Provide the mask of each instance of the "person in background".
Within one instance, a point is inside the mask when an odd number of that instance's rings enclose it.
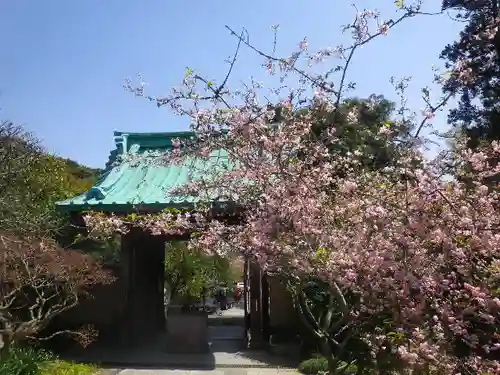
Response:
[[[220,298],[219,303],[220,301],[220,306],[221,310],[225,310],[227,309],[228,301],[227,288],[225,287],[221,287],[220,290]]]
[[[219,306],[219,314],[221,315],[223,310],[227,310],[227,293],[225,288],[221,286],[218,286],[215,292],[215,300],[216,302]]]
[[[239,303],[241,301],[242,295],[242,289],[237,285],[235,289],[234,298],[236,303]]]

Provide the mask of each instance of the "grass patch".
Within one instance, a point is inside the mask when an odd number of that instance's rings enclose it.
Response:
[[[98,367],[93,365],[83,364],[60,360],[55,360],[46,362],[41,366],[41,370],[40,375],[97,375],[101,373],[101,371]]]

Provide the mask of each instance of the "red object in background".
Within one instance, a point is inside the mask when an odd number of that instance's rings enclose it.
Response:
[[[235,298],[238,302],[239,298],[240,300],[242,296],[242,292],[241,288],[236,288],[235,293]]]

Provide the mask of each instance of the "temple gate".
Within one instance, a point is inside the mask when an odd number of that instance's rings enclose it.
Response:
[[[89,210],[115,214],[144,213],[155,213],[167,208],[185,209],[194,206],[197,198],[172,196],[168,193],[170,189],[186,183],[192,178],[190,165],[163,165],[141,162],[141,158],[173,149],[172,140],[177,138],[187,140],[194,136],[192,132],[153,133],[130,133],[114,132],[116,148],[111,153],[102,176],[98,183],[84,194],[58,203],[59,208],[68,212],[79,213]],[[134,228],[121,238],[121,270],[120,281],[126,285],[126,300],[121,319],[122,342],[126,344],[136,344],[148,339],[151,334],[165,329],[164,299],[163,292],[165,242],[174,238],[165,236],[154,236]],[[254,262],[245,261],[245,319],[247,327],[250,348],[261,348],[269,343],[273,315],[275,324],[287,314],[279,313],[280,307],[291,308],[283,302],[285,294],[277,287],[273,289],[273,295],[282,295],[281,300],[274,306],[270,296],[270,283],[267,276]],[[215,168],[222,163],[228,163],[227,154],[221,150],[213,154],[208,162],[198,160],[190,161],[196,164],[205,163],[211,168]],[[129,162],[117,163],[118,159],[125,155],[130,156],[139,155],[135,163]]]

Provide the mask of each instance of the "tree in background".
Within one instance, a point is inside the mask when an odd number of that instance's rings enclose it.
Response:
[[[498,28],[498,20],[500,16],[500,2],[496,0],[471,1],[467,0],[443,0],[443,9],[456,11],[458,20],[464,22],[465,26],[457,41],[446,46],[440,56],[447,61],[447,67],[451,69],[462,66],[462,74],[453,74],[444,86],[444,91],[457,96],[459,100],[458,107],[451,110],[449,116],[449,123],[456,127],[466,129],[466,133],[471,139],[470,145],[475,147],[482,141],[500,140],[500,108],[498,104],[500,97],[500,34]]]
[[[170,300],[179,297],[184,300],[197,299],[203,296],[205,291],[219,284],[230,284],[234,282],[239,275],[235,275],[231,267],[230,260],[216,255],[210,255],[197,248],[188,246],[188,242],[184,241],[174,241],[167,243],[165,253],[165,281],[168,287],[169,296],[166,297]]]
[[[383,95],[372,94],[367,98],[350,98],[343,101],[336,110],[328,106],[324,106],[311,111],[307,107],[297,111],[297,116],[306,118],[312,116],[313,124],[311,131],[315,138],[328,138],[328,132],[335,130],[335,141],[330,144],[330,151],[341,156],[345,156],[349,153],[357,155],[360,159],[362,165],[367,168],[380,168],[386,166],[397,158],[396,154],[400,144],[409,137],[411,127],[410,123],[392,121],[391,117],[394,113],[395,103],[385,99]],[[382,125],[391,129],[391,135],[392,143],[375,136]]]
[[[55,202],[78,194],[90,188],[96,180],[96,171],[82,167],[71,161],[57,157],[46,152],[36,138],[21,127],[8,122],[2,122],[0,126],[0,229],[19,233],[23,232],[38,233],[45,235],[52,235],[67,222],[55,209]]]
[[[17,342],[27,339],[35,339],[38,333],[45,329],[53,318],[77,305],[81,295],[85,295],[91,286],[98,284],[105,284],[114,280],[89,255],[70,249],[62,248],[54,241],[60,228],[68,225],[66,218],[55,210],[55,202],[81,192],[89,188],[93,182],[92,173],[81,180],[76,174],[75,164],[45,152],[37,139],[20,127],[4,121],[0,126],[0,330],[0,335],[4,343],[3,355],[8,351],[10,342]],[[91,329],[77,332],[60,331],[53,333],[49,337],[65,333],[71,334],[85,343],[95,335]]]

